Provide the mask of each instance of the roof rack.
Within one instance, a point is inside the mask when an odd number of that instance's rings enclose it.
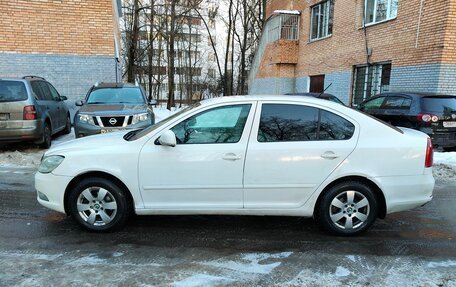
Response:
[[[31,75],[26,75],[28,76],[23,76],[22,79],[31,78],[35,78],[44,80],[46,80],[42,77]]]

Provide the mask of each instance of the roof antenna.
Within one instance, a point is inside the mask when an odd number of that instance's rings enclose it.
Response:
[[[323,92],[319,94],[317,98],[318,98],[324,94],[329,88],[330,86],[331,88],[332,83],[330,83],[324,90]]]

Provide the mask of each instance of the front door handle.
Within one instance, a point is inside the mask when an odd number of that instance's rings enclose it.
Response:
[[[338,155],[331,151],[328,151],[324,153],[320,156],[325,159],[329,159],[331,160],[335,159],[339,157]]]
[[[242,159],[240,158],[242,157],[235,155],[237,154],[231,153],[226,153],[225,155],[224,153],[223,159],[226,160],[234,161]]]

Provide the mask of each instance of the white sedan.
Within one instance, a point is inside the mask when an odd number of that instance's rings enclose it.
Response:
[[[388,214],[411,209],[425,204],[431,200],[434,184],[432,172],[432,145],[428,136],[415,130],[393,127],[352,109],[332,102],[308,97],[286,96],[246,96],[242,97],[226,97],[207,100],[185,109],[157,124],[143,130],[99,135],[80,139],[53,147],[43,157],[35,181],[38,202],[46,207],[73,216],[80,225],[91,231],[109,231],[123,227],[132,211],[139,215],[164,214],[221,214],[244,215],[274,215],[314,217],[321,226],[334,234],[351,235],[365,231],[378,217],[383,218]]]

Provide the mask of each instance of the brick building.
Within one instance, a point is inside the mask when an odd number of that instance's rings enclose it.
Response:
[[[272,93],[276,94],[313,91],[320,92],[331,84],[327,91],[335,95],[345,102],[356,105],[364,99],[384,91],[418,91],[456,94],[456,0],[280,0],[267,0],[267,21],[263,30],[263,34],[251,70],[249,84],[249,94]]]
[[[118,29],[119,5],[121,1],[111,0],[0,0],[0,77],[21,77],[25,75],[35,75],[44,77],[49,81],[64,95],[73,100],[83,97],[94,82],[99,81],[115,81],[121,78],[118,61],[118,49],[120,40]]]

